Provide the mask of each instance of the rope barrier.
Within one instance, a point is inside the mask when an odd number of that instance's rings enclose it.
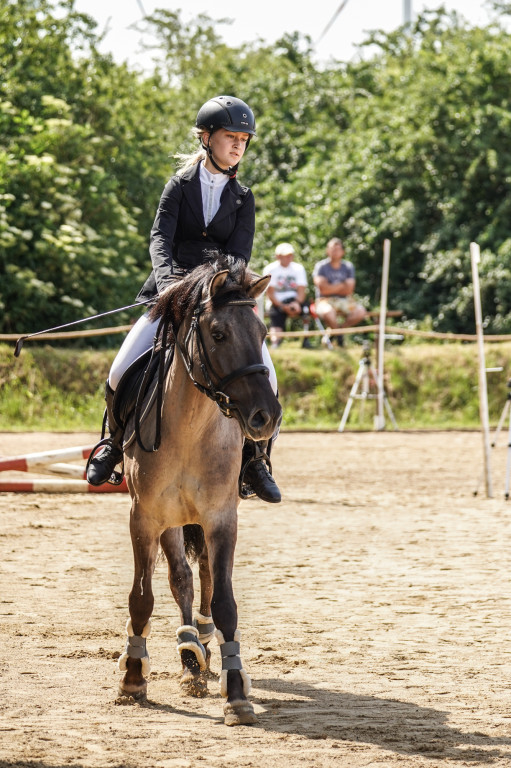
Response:
[[[348,328],[301,331],[280,331],[274,333],[277,338],[301,338],[310,337],[373,333],[377,333],[381,330],[376,324],[367,326],[356,326]],[[405,336],[436,340],[477,342],[477,335],[471,334],[444,333],[440,332],[415,330],[398,326],[385,326],[385,333],[398,333]],[[41,334],[33,340],[61,340],[124,333],[131,331],[132,325],[124,325],[122,326],[89,330]],[[499,335],[484,335],[484,342],[498,342],[511,341],[511,334],[501,334]],[[21,334],[0,334],[0,342],[16,342]]]
[[[133,325],[122,325],[124,326],[86,330],[70,332],[57,332],[41,334],[37,336],[37,340],[58,339],[70,339],[74,338],[98,336],[111,334],[126,333],[130,331]],[[16,342],[23,334],[0,334],[0,342]]]
[[[326,329],[322,331],[289,331],[275,332],[274,335],[279,338],[293,338],[314,337],[327,335],[331,336],[380,332],[380,327],[375,325],[371,326],[357,326],[341,329]],[[476,342],[478,336],[469,334],[462,334],[422,331],[404,328],[397,326],[385,326],[385,333],[394,334],[439,340],[458,341],[458,340]],[[511,335],[485,335],[484,342],[496,342],[511,341]]]

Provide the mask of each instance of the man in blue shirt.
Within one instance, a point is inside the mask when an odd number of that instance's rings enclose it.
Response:
[[[343,328],[358,325],[366,316],[366,309],[354,298],[355,284],[355,269],[351,262],[343,259],[345,252],[342,240],[334,236],[327,244],[326,249],[327,257],[316,264],[313,273],[313,279],[319,295],[315,303],[315,312],[326,326],[333,329]],[[339,344],[343,345],[343,336],[338,334],[336,338]]]

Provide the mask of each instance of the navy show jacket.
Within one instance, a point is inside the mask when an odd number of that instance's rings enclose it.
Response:
[[[164,188],[151,232],[150,249],[152,271],[135,300],[140,301],[153,298],[165,288],[172,279],[173,264],[190,269],[204,262],[208,252],[215,250],[249,261],[251,254],[255,229],[255,201],[251,189],[240,185],[235,178],[229,179],[222,192],[219,209],[207,227],[204,220],[200,178],[200,163],[180,175],[173,176]]]

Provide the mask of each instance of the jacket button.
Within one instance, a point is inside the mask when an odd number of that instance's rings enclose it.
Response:
[[[205,231],[203,231],[202,234],[203,237],[207,237],[207,232]]]
[[[239,205],[243,204],[242,203],[241,199],[237,199],[236,202]]]

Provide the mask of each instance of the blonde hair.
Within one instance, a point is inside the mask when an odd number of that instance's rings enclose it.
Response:
[[[200,149],[194,152],[186,154],[178,154],[174,155],[178,162],[178,166],[177,175],[182,175],[192,167],[206,159],[207,153],[202,144],[202,137],[206,131],[202,128],[198,128],[194,127],[191,132],[194,137],[200,141]]]

